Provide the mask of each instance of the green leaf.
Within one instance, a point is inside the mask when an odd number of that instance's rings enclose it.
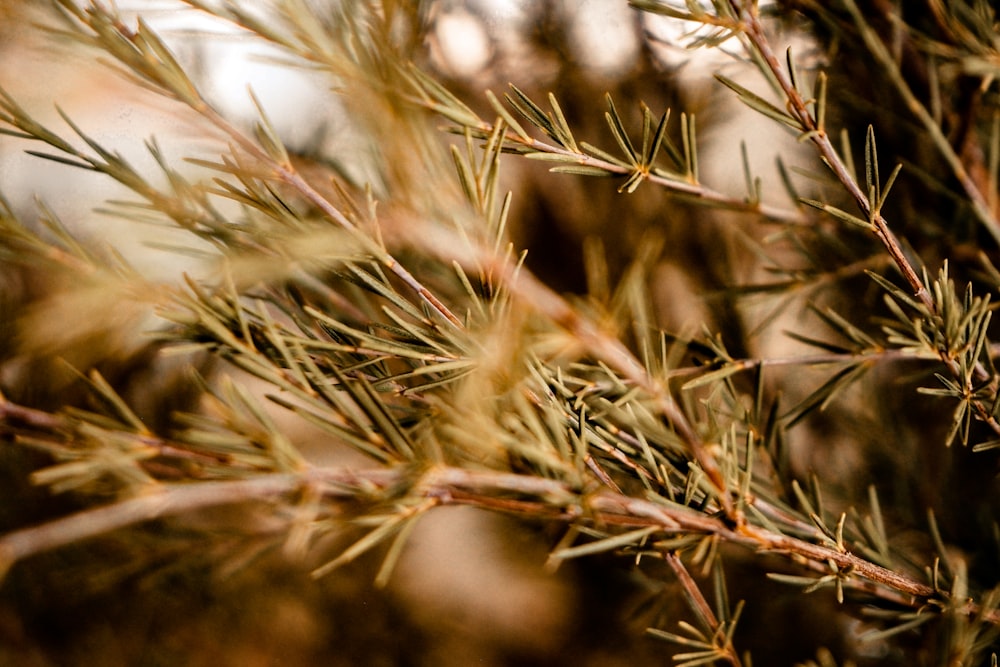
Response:
[[[544,131],[546,135],[555,138],[556,134],[555,128],[550,117],[522,91],[513,84],[509,84],[514,96],[508,94],[504,96],[510,104],[530,122]]]
[[[864,272],[884,289],[895,299],[909,306],[918,312],[922,312],[924,309],[923,305],[909,295],[889,280],[872,271],[866,270]]]
[[[566,120],[562,110],[555,96],[550,92],[548,96],[549,102],[554,114],[554,123],[555,137],[560,145],[574,152],[579,152],[571,130]]]
[[[580,146],[584,151],[598,158],[625,169],[631,169],[632,166],[628,163],[615,156],[600,149],[586,142],[581,141]]]
[[[279,164],[289,164],[289,157],[285,147],[262,105],[252,88],[248,85],[247,90],[260,119],[253,127],[258,141],[269,157]]]
[[[530,136],[520,124],[500,102],[492,91],[486,90],[486,96],[488,101],[494,110],[504,121],[508,126],[512,128],[522,141],[529,143],[533,141]]]
[[[695,115],[681,113],[681,128],[685,160],[685,166],[687,175],[693,182],[697,183],[699,179],[699,173]]]
[[[825,212],[840,220],[869,231],[874,231],[875,227],[870,221],[862,219],[856,216],[831,205],[816,200],[804,198],[800,200],[802,203]]]
[[[687,382],[681,388],[686,391],[700,387],[710,385],[725,379],[735,374],[746,370],[746,365],[736,362],[725,364],[723,367],[709,372]]]
[[[874,134],[873,126],[869,125],[866,132],[865,153],[865,177],[866,191],[874,193],[874,197],[870,199],[870,207],[877,208],[876,203],[881,200],[881,196],[880,192],[881,182],[879,177],[877,149]]]
[[[618,188],[618,192],[620,193],[624,192],[629,194],[633,193],[646,178],[646,174],[640,170],[636,170],[629,175],[624,183]]]
[[[826,108],[828,78],[825,72],[820,71],[817,76],[815,84],[814,95],[814,115],[816,119],[816,124],[819,131],[825,132],[826,118]]]
[[[567,165],[565,166],[558,166],[550,168],[549,171],[553,173],[560,173],[581,175],[585,176],[608,177],[619,176],[619,174],[597,167],[582,165]]]
[[[24,152],[29,155],[54,162],[90,171],[101,171],[93,165],[89,163],[76,160],[63,156],[32,150],[25,150]]]
[[[651,526],[587,543],[578,546],[561,549],[552,553],[550,557],[560,560],[565,560],[598,554],[616,550],[625,547],[637,545],[651,535],[663,530],[660,526]]]
[[[410,518],[409,514],[402,513],[380,517],[378,526],[349,547],[337,557],[312,571],[312,577],[318,579],[329,574],[338,568],[352,561],[383,542],[405,526]]]
[[[783,418],[787,420],[787,428],[793,426],[815,410],[822,410],[836,399],[842,391],[863,377],[868,369],[868,364],[862,362],[849,365],[830,378],[786,414]]]
[[[644,155],[644,164],[650,166],[654,164],[659,151],[663,144],[670,113],[669,109],[661,115],[648,148]],[[647,108],[646,113],[650,113]]]
[[[615,139],[622,151],[628,159],[629,164],[634,166],[640,163],[640,159],[629,138],[610,94],[606,94],[606,101],[609,109],[605,114],[605,118],[610,128]]]
[[[858,637],[858,641],[865,643],[881,643],[897,635],[905,633],[916,629],[937,618],[933,613],[927,612],[913,616],[907,615],[902,616],[905,618],[910,617],[907,621],[882,630],[870,630],[863,633]]]
[[[715,74],[716,79],[735,92],[744,104],[765,116],[794,129],[800,133],[806,130],[796,118],[755,93],[726,77],[720,74]]]

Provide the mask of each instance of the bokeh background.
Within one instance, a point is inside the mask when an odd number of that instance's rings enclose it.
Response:
[[[663,618],[684,618],[684,604],[666,572],[639,572],[603,556],[548,568],[547,554],[557,536],[544,527],[458,507],[435,512],[420,525],[387,588],[372,586],[378,553],[316,582],[305,565],[282,552],[264,508],[243,507],[138,528],[20,563],[0,586],[0,663],[15,665],[486,665],[668,665],[674,648],[643,636],[643,629]],[[744,214],[706,209],[648,186],[623,196],[614,181],[548,174],[544,164],[507,158],[504,185],[515,192],[512,234],[532,270],[560,292],[582,294],[587,290],[586,248],[601,248],[613,282],[638,255],[655,250],[649,286],[660,326],[681,336],[717,331],[734,357],[787,357],[805,349],[785,332],[811,334],[823,330],[805,303],[863,311],[881,307],[862,270],[886,268],[872,242],[848,235],[832,244],[829,221],[800,236]],[[634,128],[639,128],[639,105],[697,116],[701,180],[714,189],[739,197],[746,191],[741,143],[767,203],[792,208],[796,204],[780,184],[777,157],[791,172],[817,170],[814,156],[792,136],[741,107],[713,76],[716,72],[758,88],[763,82],[735,48],[687,50],[689,25],[632,11],[624,0],[414,0],[407,31],[413,59],[486,116],[485,89],[501,93],[511,81],[535,99],[554,92],[577,136],[606,149],[614,146],[603,117],[607,91]],[[10,398],[45,409],[64,404],[81,389],[60,359],[79,367],[97,366],[153,425],[194,400],[178,361],[151,356],[139,331],[159,326],[150,309],[125,309],[114,291],[94,290],[82,296],[30,267],[13,265],[3,269],[0,386]],[[246,90],[251,86],[289,148],[303,163],[347,173],[361,182],[378,176],[366,138],[322,75],[274,61],[275,51],[219,21],[169,0],[119,0],[126,22],[140,15],[162,34],[214,103],[238,123],[251,123],[255,112]],[[183,168],[183,156],[212,157],[220,145],[183,114],[173,113],[96,62],[92,53],[37,27],[52,21],[43,2],[5,2],[0,13],[0,85],[42,120],[63,128],[55,103],[89,135],[140,165],[155,166],[142,141],[154,136],[168,158]],[[895,366],[872,380],[890,388],[874,406],[848,392],[841,403],[802,425],[788,443],[797,476],[824,469],[833,504],[849,505],[888,469],[908,469],[889,490],[885,509],[901,520],[900,541],[924,539],[904,529],[937,502],[941,483],[968,471],[963,455],[924,445],[944,434],[906,419],[886,420],[902,402],[933,417],[941,406],[915,397]],[[174,283],[203,269],[198,258],[163,246],[193,246],[187,233],[115,218],[98,209],[124,193],[97,175],[30,157],[20,140],[0,136],[0,190],[28,226],[52,215],[97,252],[118,253],[150,279]],[[913,656],[882,644],[855,642],[866,624],[840,611],[831,597],[789,590],[746,614],[739,639],[761,665],[793,664],[814,658],[817,645],[861,664],[903,664]],[[794,2],[784,2],[772,24],[777,42],[793,46],[803,66],[822,65],[852,86],[832,86],[831,116],[862,140],[865,114],[886,112],[858,102],[877,76],[839,68],[830,34],[805,32]],[[27,483],[27,474],[46,459],[3,443],[0,453],[0,530],[30,525],[80,506],[80,498],[52,495]],[[947,254],[938,243],[945,196],[920,201],[903,183],[897,208],[918,250],[931,265]],[[764,564],[732,554],[733,599],[767,585]],[[771,376],[772,391],[802,397],[824,376],[798,372]],[[902,125],[886,150],[911,145],[909,160],[939,170]],[[837,200],[837,190],[809,176],[798,179],[800,194]],[[806,277],[790,294],[760,287],[788,277],[783,265]],[[971,252],[975,231],[958,233],[952,250]],[[305,447],[315,446],[316,433],[301,429],[292,435]],[[267,1],[235,0],[266,13]]]

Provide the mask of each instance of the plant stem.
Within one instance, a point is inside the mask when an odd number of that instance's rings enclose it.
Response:
[[[811,223],[801,211],[779,207],[741,197],[730,196],[696,181],[685,181],[664,177],[646,170],[642,176],[647,182],[661,186],[670,193],[712,204],[724,209],[759,215],[768,220],[785,224],[805,226]],[[577,165],[595,167],[610,174],[631,175],[635,169],[624,166],[581,152],[574,151],[533,138],[525,139],[513,132],[506,137],[506,142],[528,147],[540,153],[559,155],[575,158]],[[492,123],[483,122],[474,128],[488,136],[494,132],[495,127]]]
[[[432,308],[457,328],[464,328],[461,320],[442,302],[389,253],[373,241],[371,237],[360,232],[354,223],[298,173],[292,164],[275,159],[220,114],[204,100],[192,107],[213,125],[230,137],[240,148],[267,165],[278,179],[296,190],[331,220],[353,234],[374,252],[387,268],[391,271],[416,293]]]
[[[906,257],[897,238],[880,212],[872,210],[872,204],[840,157],[824,128],[820,126],[771,47],[759,17],[756,3],[743,0],[729,0],[731,6],[741,17],[743,31],[752,46],[759,54],[778,83],[786,98],[788,111],[794,116],[819,152],[820,156],[874,227],[875,233],[910,287],[914,295],[933,317],[939,316],[938,308],[913,266]],[[1000,435],[1000,423],[982,401],[973,400],[972,404],[978,418],[996,433]],[[938,356],[951,374],[971,392],[971,386],[962,379],[958,363],[950,357],[947,350],[939,349]],[[993,391],[997,391],[997,379],[991,376],[981,362],[975,362],[974,374],[979,381],[989,381]]]
[[[800,124],[804,132],[809,132],[812,143],[816,146],[821,157],[875,228],[876,234],[911,288],[915,297],[932,313],[936,313],[936,306],[919,276],[903,252],[898,240],[880,213],[872,211],[870,202],[840,157],[824,128],[820,127],[793,82],[773,51],[759,19],[756,4],[739,0],[730,0],[730,5],[742,17],[743,31],[753,47],[760,55],[777,81],[788,102],[788,110]]]
[[[658,413],[666,419],[718,492],[719,503],[726,514],[735,520],[733,504],[722,472],[708,445],[694,427],[670,391],[660,379],[654,378],[630,350],[616,337],[602,330],[597,324],[574,309],[566,300],[524,268],[513,266],[488,248],[457,244],[453,233],[436,226],[425,224],[418,220],[411,220],[399,225],[401,233],[410,233],[412,242],[439,257],[467,268],[476,270],[483,268],[499,279],[516,298],[570,333],[589,354],[607,364],[635,386],[643,389],[651,399]]]
[[[913,92],[903,76],[897,63],[879,37],[866,23],[854,0],[844,0],[865,45],[902,98],[906,106],[917,118],[925,130],[930,136],[932,143],[951,169],[971,202],[973,210],[980,221],[996,242],[1000,243],[1000,223],[992,212],[988,203],[942,130],[940,125]]]
[[[584,521],[596,526],[659,527],[665,534],[698,533],[712,536],[756,550],[779,554],[799,563],[806,561],[825,567],[830,563],[860,579],[854,587],[916,609],[944,594],[928,585],[846,551],[744,524],[734,528],[726,521],[682,506],[661,504],[605,490],[589,494],[573,489],[561,481],[529,475],[480,471],[441,466],[428,469],[410,489],[419,499],[435,499],[439,505],[471,505],[524,516],[574,522]],[[0,563],[4,572],[17,561],[144,522],[212,507],[282,497],[308,486],[330,499],[377,499],[383,491],[413,477],[415,472],[409,465],[362,470],[338,467],[312,467],[297,473],[274,473],[242,480],[158,485],[142,495],[74,514],[43,524],[10,532],[0,538]],[[1000,625],[1000,612],[991,611],[984,615],[987,622]],[[979,607],[972,602],[962,603],[962,613],[979,613]]]
[[[719,634],[720,624],[709,604],[702,593],[700,588],[691,575],[677,553],[669,552],[664,557],[666,561],[673,571],[681,585],[692,609],[701,622],[709,629],[714,639]],[[724,652],[723,657],[734,667],[741,667],[742,664],[731,643],[727,642],[725,646],[719,647]]]

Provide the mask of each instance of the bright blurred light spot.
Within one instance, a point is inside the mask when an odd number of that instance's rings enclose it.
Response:
[[[437,21],[435,27],[435,35],[440,57],[446,67],[455,75],[462,78],[474,76],[487,66],[492,55],[489,38],[481,21],[465,9],[457,9],[441,16]]]
[[[620,3],[613,0],[590,0],[575,5],[575,11],[567,12],[572,18],[571,33],[576,49],[575,57],[584,65],[608,76],[612,76],[621,72],[631,66],[638,53],[639,43],[631,11],[623,11]]]
[[[525,8],[527,4],[525,0],[470,0],[469,5],[488,18],[503,21],[509,21],[523,19],[526,13]]]

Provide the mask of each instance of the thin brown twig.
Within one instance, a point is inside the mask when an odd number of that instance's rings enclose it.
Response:
[[[670,424],[718,493],[718,500],[724,512],[735,520],[733,503],[724,477],[714,455],[670,391],[660,379],[654,378],[629,349],[617,338],[602,330],[596,323],[582,315],[561,296],[522,267],[513,266],[490,249],[473,247],[469,244],[456,245],[453,234],[441,228],[414,221],[405,227],[412,235],[412,241],[422,248],[448,260],[457,262],[464,267],[485,267],[505,285],[515,297],[570,333],[589,354],[609,365],[635,386],[643,389],[649,396],[655,408]],[[465,247],[461,255],[453,250],[457,247]]]
[[[732,368],[735,373],[755,370],[759,368],[794,367],[804,367],[837,364],[879,363],[886,362],[909,361],[923,359],[919,352],[908,349],[887,349],[879,348],[859,352],[829,353],[784,357],[735,359],[726,361],[722,366],[695,366],[676,369],[670,372],[671,377],[679,377],[702,374],[720,367]]]
[[[313,468],[300,473],[267,474],[234,481],[207,481],[156,485],[137,496],[106,505],[88,509],[38,525],[10,532],[0,537],[0,576],[19,560],[156,519],[180,515],[202,509],[230,504],[239,504],[278,497],[289,494],[308,485],[314,485],[327,497],[358,497],[386,487],[400,479],[404,470],[387,468],[359,471],[349,468]]]
[[[911,288],[915,297],[931,312],[936,312],[936,306],[918,274],[904,254],[898,240],[880,213],[873,211],[867,195],[857,183],[838,153],[825,129],[820,126],[771,47],[770,42],[759,19],[756,4],[739,0],[730,0],[730,5],[742,17],[743,31],[753,47],[760,55],[777,81],[788,102],[787,108],[810,138],[820,155],[867,218],[871,220],[876,234]]]
[[[713,636],[717,636],[720,630],[720,623],[697,583],[690,574],[677,552],[669,552],[663,556],[680,583],[691,608],[699,619],[711,632]],[[734,667],[741,667],[742,663],[731,642],[727,641],[725,646],[719,647],[726,661]]]
[[[976,183],[968,168],[963,164],[961,156],[955,151],[939,124],[913,91],[900,70],[899,64],[875,32],[866,25],[859,9],[853,0],[845,0],[845,4],[869,52],[877,61],[882,71],[886,73],[896,90],[910,110],[931,137],[931,142],[948,165],[968,197],[974,212],[995,241],[1000,242],[1000,222],[992,211],[988,202]]]
[[[201,482],[152,491],[141,496],[72,514],[40,525],[10,532],[0,538],[0,573],[5,573],[17,562],[32,556],[158,518],[177,515],[208,507],[236,503],[276,496],[288,492],[302,483],[297,475],[281,475],[247,479],[231,482]]]
[[[44,444],[57,444],[65,439],[65,434],[73,431],[73,421],[64,414],[52,413],[11,402],[0,393],[0,432],[13,434],[16,442],[24,443],[16,439],[23,429],[51,434],[51,439],[43,439]],[[129,433],[128,436],[138,445],[155,450],[159,458],[178,460],[182,459],[198,462],[222,463],[236,468],[239,464],[226,454],[206,451],[198,451],[183,443],[168,440],[149,433]],[[156,461],[142,461],[143,466],[156,464]],[[34,438],[31,442],[40,442]]]
[[[620,341],[605,334],[596,324],[582,316],[561,297],[523,268],[516,270],[507,262],[499,262],[491,251],[482,261],[492,267],[495,275],[510,287],[512,292],[548,316],[556,323],[576,335],[586,348],[624,375],[631,381],[649,392],[659,412],[665,416],[688,447],[710,481],[719,492],[719,501],[728,515],[732,514],[733,506],[718,464],[669,391],[651,377],[646,369]],[[355,225],[335,206],[297,174],[291,166],[279,163],[206,104],[202,111],[211,122],[231,136],[245,150],[269,164],[283,181],[298,191],[345,229],[354,231]],[[386,264],[432,306],[459,328],[461,323],[440,300],[410,275],[408,271],[386,253]],[[468,265],[469,257],[450,257],[464,266]]]
[[[885,219],[873,206],[839,155],[824,127],[821,127],[771,47],[769,40],[760,21],[756,3],[743,0],[729,0],[731,6],[741,17],[743,33],[772,73],[786,98],[788,110],[799,124],[822,158],[871,224],[877,237],[910,287],[914,296],[929,313],[935,316],[939,314],[937,306],[914,267],[906,257],[898,240]],[[978,418],[996,433],[1000,435],[1000,423],[982,401],[972,399],[971,383],[964,380],[958,363],[950,357],[948,350],[938,349],[938,356],[954,378],[963,384]],[[989,381],[993,391],[997,391],[997,378],[992,377],[981,362],[976,362],[972,371],[978,381]]]
[[[650,171],[643,171],[643,177],[647,182],[661,186],[670,193],[694,199],[730,210],[758,215],[768,220],[791,225],[806,225],[811,224],[807,217],[800,210],[783,208],[752,200],[746,197],[737,197],[725,194],[697,181],[685,181],[664,177]],[[571,157],[575,159],[575,163],[581,166],[595,167],[610,174],[630,175],[636,170],[632,167],[620,165],[583,152],[575,151],[532,138],[524,139],[516,133],[512,133],[506,137],[506,142],[521,145],[541,153]],[[494,133],[495,127],[492,123],[482,122],[474,129],[487,135]]]
[[[496,274],[520,298],[575,335],[590,352],[623,374],[630,381],[648,392],[658,410],[670,423],[718,492],[719,501],[727,515],[732,516],[733,504],[726,487],[726,483],[717,462],[672,395],[660,382],[653,378],[622,342],[606,334],[592,321],[582,316],[561,297],[523,268],[517,269],[491,251],[483,251],[482,264],[496,267]],[[296,190],[334,222],[349,232],[354,233],[375,252],[389,269],[420,296],[432,308],[457,328],[464,328],[461,320],[374,240],[361,232],[354,223],[321,193],[310,185],[289,162],[279,160],[225,118],[194,89],[186,90],[184,97],[179,97],[162,84],[158,84],[168,98],[181,100],[232,140],[235,145],[268,167],[274,177]],[[133,32],[119,22],[114,22],[114,29],[126,39],[133,38]],[[445,255],[465,266],[469,266],[470,257],[449,251]],[[427,225],[420,225],[422,238],[427,232],[440,230]],[[438,247],[456,247],[450,242]],[[418,244],[428,248],[425,238]]]
[[[940,594],[932,587],[843,551],[743,524],[737,524],[680,507],[667,506],[606,491],[587,497],[554,480],[500,473],[478,473],[453,468],[433,469],[424,475],[416,489],[423,495],[439,499],[441,503],[464,503],[530,515],[541,507],[567,521],[586,517],[598,524],[657,526],[665,532],[683,531],[709,534],[753,548],[769,550],[819,563],[831,562],[894,592],[909,595],[914,606]],[[83,539],[164,516],[175,515],[210,506],[281,496],[309,483],[324,483],[327,496],[359,495],[403,479],[414,471],[396,468],[367,471],[314,469],[303,473],[264,476],[230,482],[206,482],[154,488],[150,493],[0,537],[0,552],[6,564]],[[718,490],[728,518],[732,519],[729,494],[714,458],[669,391],[648,372],[621,342],[605,333],[530,274],[504,265],[500,274],[516,294],[574,334],[597,357],[609,363],[633,383],[648,391]],[[817,132],[811,137],[836,173],[866,213],[869,202],[839,159],[823,129],[817,127],[803,101],[770,51],[754,11],[747,11],[757,30],[748,29],[748,36],[759,39],[758,47],[786,90],[792,108],[802,122]],[[218,116],[232,139],[274,168],[275,176],[296,189],[338,224],[354,230],[353,223],[290,167],[276,160]],[[885,221],[876,213],[872,219],[877,233],[920,300],[933,311],[933,303]],[[384,263],[441,315],[457,326],[462,323],[433,295],[387,254]],[[498,493],[529,495],[533,500],[497,498]],[[995,612],[987,618],[992,623],[1000,622]],[[203,112],[215,113],[206,106]]]
[[[370,247],[374,243],[368,235],[360,234],[356,225],[342,212],[304,178],[298,172],[291,163],[278,161],[225,118],[203,99],[199,99],[199,103],[193,106],[194,110],[232,139],[240,148],[268,166],[276,178],[294,189],[302,195],[332,221],[348,231],[354,233]],[[389,253],[383,247],[372,248],[377,251],[383,264],[432,308],[458,329],[464,328],[462,321],[442,302]]]
[[[834,564],[850,578],[860,579],[854,587],[896,603],[919,609],[934,600],[946,601],[946,594],[912,578],[876,564],[847,551],[745,524],[734,528],[726,521],[680,505],[656,503],[607,490],[587,494],[558,480],[518,474],[468,470],[451,467],[431,467],[411,487],[411,493],[423,499],[434,499],[438,505],[470,505],[524,516],[572,522],[584,521],[597,526],[657,527],[667,534],[704,534],[759,551],[774,552],[799,563]],[[312,468],[296,473],[273,473],[242,480],[157,485],[141,495],[37,525],[0,536],[0,560],[5,570],[18,561],[77,542],[156,519],[183,514],[210,507],[283,497],[309,486],[330,499],[368,498],[376,502],[382,493],[417,474],[410,466],[361,470],[350,468]],[[981,609],[973,603],[960,601],[960,611],[977,614]],[[1000,611],[987,612],[985,621],[1000,625]]]

